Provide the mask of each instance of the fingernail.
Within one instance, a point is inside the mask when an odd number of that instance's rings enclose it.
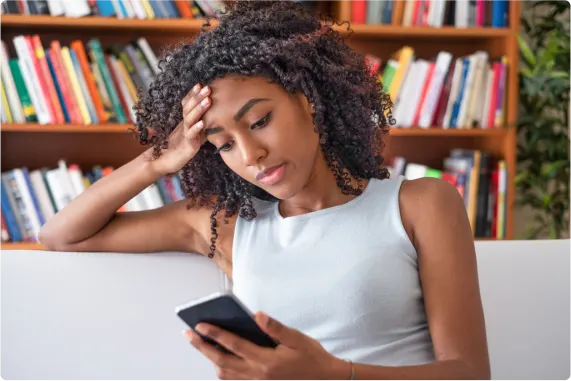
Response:
[[[209,98],[205,98],[201,103],[202,106],[207,106],[209,103]]]
[[[202,89],[200,92],[201,95],[206,95],[208,93],[209,89],[209,87],[207,86],[203,88]]]
[[[192,90],[194,93],[198,92],[200,88],[200,84],[196,84],[193,88]]]
[[[205,335],[206,333],[206,327],[204,325],[200,324],[196,326],[195,329],[198,333]]]
[[[196,125],[196,128],[199,130],[203,128],[204,127],[204,123],[201,119]]]

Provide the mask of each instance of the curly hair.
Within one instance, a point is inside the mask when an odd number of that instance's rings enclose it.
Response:
[[[363,56],[349,47],[335,27],[346,25],[350,36],[351,30],[348,22],[338,23],[331,17],[315,13],[292,1],[241,1],[227,3],[226,8],[215,16],[219,24],[213,27],[209,17],[201,28],[201,32],[192,43],[175,45],[159,63],[159,73],[147,93],[141,95],[135,107],[139,141],[152,146],[152,159],[156,159],[167,146],[169,135],[182,120],[182,99],[195,84],[207,85],[216,79],[231,75],[264,77],[271,82],[281,85],[288,93],[302,92],[314,106],[314,124],[323,153],[341,191],[345,194],[359,195],[362,191],[361,180],[373,178],[383,179],[389,177],[388,171],[381,167],[382,161],[383,137],[394,122],[391,113],[392,104],[376,75],[372,75]],[[224,221],[238,213],[240,217],[250,220],[257,216],[251,198],[276,201],[270,194],[243,179],[228,168],[211,144],[207,142],[189,163],[181,169],[181,178],[184,191],[190,202],[188,207],[207,206],[212,209],[210,259],[215,255],[217,236],[217,213],[224,211]],[[351,186],[351,179],[355,179],[357,187]]]

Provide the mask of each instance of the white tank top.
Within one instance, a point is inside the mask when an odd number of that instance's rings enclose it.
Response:
[[[257,217],[250,222],[238,217],[233,241],[233,291],[252,312],[261,311],[319,341],[326,350],[337,357],[363,363],[390,366],[422,364],[435,361],[433,347],[428,328],[419,276],[416,251],[409,239],[401,221],[398,196],[403,177],[393,180],[371,179],[361,195],[345,204],[301,215],[285,218],[280,215],[277,203],[255,200]]]

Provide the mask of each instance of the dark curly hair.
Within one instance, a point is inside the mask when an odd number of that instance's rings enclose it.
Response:
[[[226,8],[215,16],[219,25],[213,26],[209,17],[201,28],[201,32],[192,43],[175,45],[159,64],[160,70],[148,93],[141,95],[135,107],[139,139],[142,144],[152,144],[152,159],[156,159],[167,146],[169,135],[182,120],[182,99],[195,84],[207,85],[216,79],[229,75],[258,76],[280,85],[289,93],[302,92],[314,106],[314,123],[324,155],[342,193],[357,195],[362,191],[360,180],[374,178],[383,179],[389,177],[387,169],[381,167],[382,160],[383,138],[392,122],[390,97],[384,93],[376,75],[371,75],[363,56],[346,45],[337,27],[345,25],[350,36],[351,30],[348,23],[336,23],[332,17],[315,13],[292,1],[242,1],[227,3]],[[215,255],[217,234],[217,213],[224,211],[225,220],[237,213],[248,221],[256,217],[252,197],[267,200],[276,200],[273,196],[243,179],[228,168],[211,144],[206,142],[196,155],[181,171],[184,191],[190,202],[188,209],[198,205],[212,207],[210,259]],[[351,184],[351,179],[356,179],[356,189]]]

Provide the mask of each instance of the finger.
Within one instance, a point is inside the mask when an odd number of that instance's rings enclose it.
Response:
[[[215,341],[233,353],[242,358],[249,360],[258,360],[264,356],[267,349],[259,346],[230,332],[224,330],[210,324],[200,323],[196,328],[199,333]]]
[[[248,367],[244,360],[234,355],[225,353],[218,349],[213,345],[207,342],[191,330],[184,331],[186,337],[189,339],[191,344],[218,367],[237,373],[243,373],[247,371]]]
[[[187,115],[189,113],[200,105],[200,106],[204,106],[200,103],[209,96],[211,92],[210,87],[207,86],[202,88],[199,92],[188,99],[188,101],[184,104],[183,105],[183,116]]]
[[[181,101],[182,106],[184,107],[185,105],[191,97],[198,93],[198,92],[201,88],[200,84],[197,83],[183,98]]]
[[[201,146],[206,140],[206,138],[202,131],[204,127],[204,121],[200,120],[197,122],[189,128],[184,132],[185,138],[189,140],[196,140]]]
[[[238,373],[225,369],[218,367],[216,367],[216,372],[219,379],[224,380],[250,380],[253,378],[249,377],[246,377]]]
[[[262,312],[259,312],[255,314],[256,321],[261,328],[277,342],[291,348],[299,347],[307,336],[297,330],[286,326]]]
[[[194,124],[199,120],[200,120],[205,111],[207,110],[211,103],[210,98],[206,98],[198,105],[187,114],[183,118],[185,128],[188,128]]]

